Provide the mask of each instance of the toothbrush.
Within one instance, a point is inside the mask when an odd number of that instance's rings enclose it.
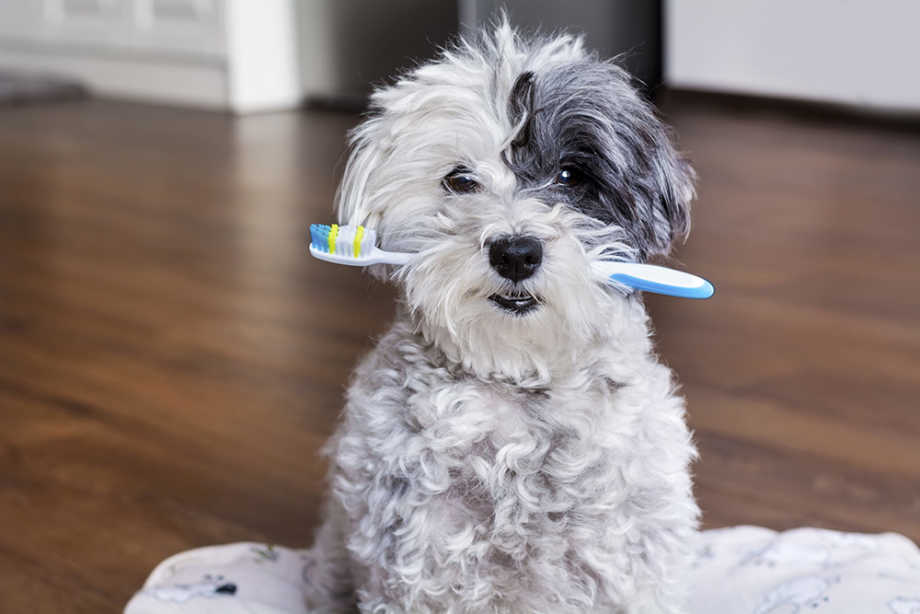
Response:
[[[310,253],[316,258],[330,262],[353,266],[368,266],[374,264],[386,264],[403,265],[408,263],[413,254],[400,252],[390,252],[376,247],[376,232],[363,226],[349,226],[310,224]]]
[[[309,248],[311,255],[325,261],[353,266],[366,266],[374,264],[406,265],[415,254],[382,250],[376,246],[376,234],[374,230],[359,226],[348,226],[311,224],[310,229],[311,242]],[[596,261],[591,265],[595,271],[613,281],[637,290],[684,298],[705,299],[713,296],[714,288],[707,280],[692,274],[656,265],[616,261]]]

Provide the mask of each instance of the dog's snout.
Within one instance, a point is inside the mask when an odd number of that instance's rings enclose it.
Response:
[[[542,242],[535,237],[516,235],[497,239],[491,243],[489,252],[490,264],[501,276],[516,282],[526,279],[534,274],[542,262],[543,251]]]

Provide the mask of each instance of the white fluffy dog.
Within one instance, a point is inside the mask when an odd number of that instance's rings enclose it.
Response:
[[[597,278],[589,265],[596,259],[622,257],[640,259],[667,252],[673,239],[686,234],[694,175],[647,104],[636,94],[625,71],[584,51],[581,40],[566,35],[525,41],[503,22],[474,42],[461,42],[372,96],[372,114],[352,133],[352,152],[338,196],[340,222],[375,227],[383,248],[420,254],[403,268],[377,266],[375,274],[395,280],[402,292],[397,321],[355,372],[341,423],[326,449],[331,461],[331,496],[305,571],[311,611],[381,613],[680,613],[683,571],[691,555],[699,511],[692,496],[689,465],[696,454],[670,371],[655,359],[642,297]]]

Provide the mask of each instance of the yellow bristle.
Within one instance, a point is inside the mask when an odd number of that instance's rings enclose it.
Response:
[[[335,254],[336,238],[337,240],[338,228],[339,228],[337,224],[332,224],[328,239],[329,249],[329,254]]]
[[[361,254],[361,245],[364,235],[364,227],[359,225],[356,230],[354,242],[354,256],[358,258]]]

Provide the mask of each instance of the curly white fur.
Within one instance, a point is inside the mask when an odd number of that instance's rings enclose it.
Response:
[[[331,494],[307,571],[309,606],[317,612],[414,613],[653,613],[681,611],[683,573],[693,549],[698,510],[692,496],[689,465],[696,454],[670,371],[655,359],[642,299],[610,287],[591,276],[591,260],[616,254],[638,256],[665,251],[672,238],[686,231],[686,211],[692,194],[692,173],[672,148],[663,129],[616,66],[594,60],[572,36],[525,42],[504,22],[475,44],[464,42],[373,95],[373,114],[353,133],[353,150],[339,194],[340,221],[376,226],[386,249],[420,252],[414,263],[400,270],[375,270],[399,284],[403,296],[396,322],[355,373],[340,426],[326,448],[331,461]],[[542,266],[534,276],[514,284],[491,268],[487,246],[496,237],[523,234],[540,239],[544,252]],[[593,183],[580,192],[566,192],[552,182],[553,170],[586,147],[605,164],[586,167]],[[523,315],[500,309],[488,297],[510,292],[539,296],[539,307]],[[481,189],[460,195],[444,189],[442,178],[460,165],[471,172]]]

